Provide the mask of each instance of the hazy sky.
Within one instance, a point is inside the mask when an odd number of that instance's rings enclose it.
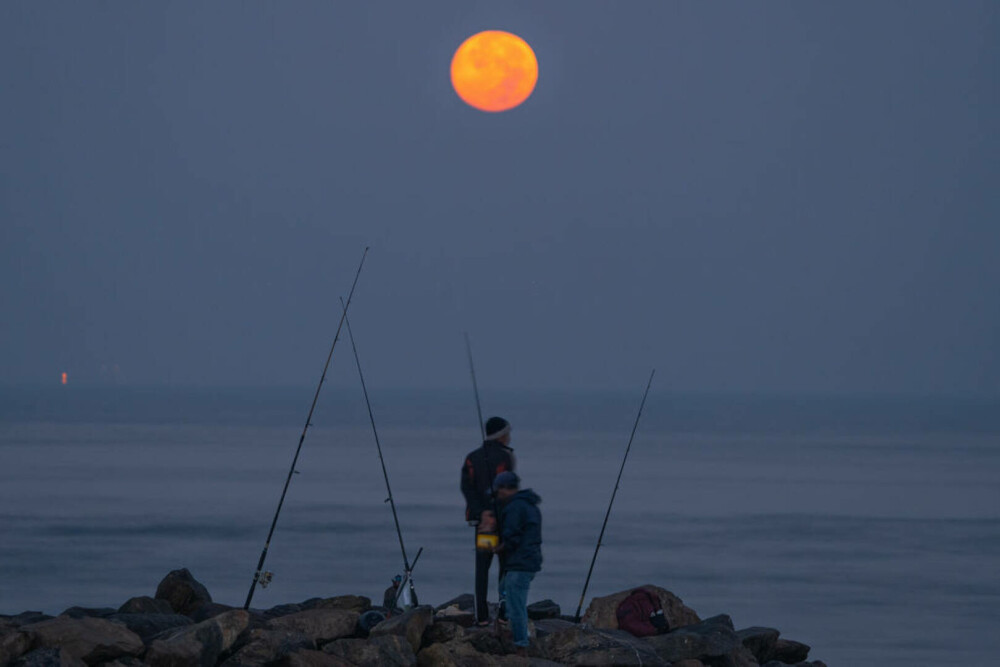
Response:
[[[364,246],[372,246],[350,311],[370,387],[464,387],[469,381],[461,332],[471,333],[481,384],[493,387],[641,389],[655,365],[658,388],[672,390],[1000,393],[1000,5],[993,0],[865,2],[332,2],[44,2],[10,0],[0,10],[0,384],[55,383],[63,370],[78,384],[117,380],[131,384],[268,385],[315,384]],[[482,29],[504,29],[522,36],[538,54],[540,78],[532,98],[514,111],[490,115],[465,106],[450,88],[449,59],[463,39]],[[357,383],[346,344],[334,358],[333,382]]]

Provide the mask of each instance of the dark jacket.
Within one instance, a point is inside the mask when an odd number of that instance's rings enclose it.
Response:
[[[485,509],[493,510],[492,484],[495,477],[501,472],[514,470],[515,464],[512,449],[495,440],[486,440],[481,447],[469,453],[462,466],[460,487],[466,501],[466,520],[477,522]]]
[[[502,552],[505,558],[505,570],[512,571],[539,572],[542,563],[541,542],[541,515],[538,505],[542,499],[530,489],[522,489],[501,505],[501,523],[502,527],[501,542],[503,546]]]

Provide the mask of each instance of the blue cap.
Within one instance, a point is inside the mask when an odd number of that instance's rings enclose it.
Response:
[[[520,483],[519,477],[513,471],[505,471],[498,474],[495,478],[493,484],[493,492],[497,491],[501,487],[507,487],[518,488]]]

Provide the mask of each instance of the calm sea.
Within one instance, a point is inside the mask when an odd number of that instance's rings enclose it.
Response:
[[[672,590],[704,617],[728,612],[738,627],[767,624],[813,647],[813,657],[835,665],[992,664],[1000,652],[1000,484],[1000,403],[965,399],[684,396],[653,393],[647,405],[622,479],[587,598],[650,582]],[[152,595],[160,579],[171,569],[187,566],[219,602],[242,605],[298,441],[313,390],[197,390],[59,387],[58,389],[0,389],[0,613],[39,610],[55,614],[72,605],[116,607],[133,595]],[[275,581],[254,595],[255,608],[353,592],[378,600],[402,561],[367,414],[358,391],[323,390],[265,565]],[[545,563],[529,597],[556,600],[567,614],[574,612],[638,405],[639,395],[498,393],[486,396],[488,411],[510,418],[522,481],[543,497]],[[461,460],[478,443],[475,409],[468,392],[373,392],[374,411],[410,559],[423,546],[415,577],[421,601],[438,603],[473,588],[472,536],[464,523],[458,478]]]

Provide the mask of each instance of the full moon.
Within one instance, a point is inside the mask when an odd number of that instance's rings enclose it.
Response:
[[[451,81],[456,92],[463,101],[477,109],[489,112],[502,112],[518,106],[530,96],[534,89],[538,76],[538,64],[533,50],[523,39],[509,32],[492,30],[478,33],[465,40],[456,50],[451,63]]]

